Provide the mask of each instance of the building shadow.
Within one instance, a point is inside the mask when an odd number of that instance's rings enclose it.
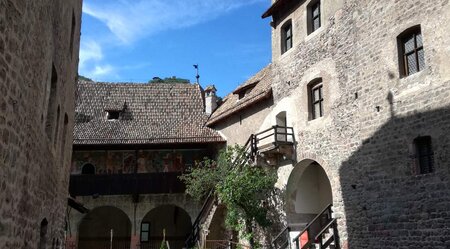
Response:
[[[344,241],[343,248],[450,248],[450,108],[443,108],[430,111],[403,116],[392,115],[389,121],[383,125],[370,138],[363,140],[359,147],[341,166],[339,172],[346,222],[347,234],[340,234]],[[431,155],[432,173],[421,172],[420,153],[417,149],[417,138],[431,136]]]

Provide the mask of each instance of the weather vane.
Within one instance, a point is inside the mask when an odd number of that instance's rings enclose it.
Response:
[[[197,64],[195,64],[193,65],[196,70],[196,83],[199,84],[199,77],[200,79],[199,72],[199,65]]]

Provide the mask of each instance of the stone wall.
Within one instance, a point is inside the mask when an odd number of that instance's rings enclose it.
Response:
[[[82,1],[44,0],[29,1],[19,0],[0,1],[0,90],[0,189],[0,248],[23,248],[30,249],[63,245],[64,237],[65,214],[68,194],[68,184],[71,153],[75,90],[75,82],[77,73]],[[43,229],[41,237],[41,224]]]
[[[274,19],[273,40],[273,80],[274,102],[262,123],[259,116],[252,121],[252,116],[248,117],[248,126],[262,129],[269,124],[273,124],[276,115],[283,110],[287,113],[288,126],[293,126],[296,137],[296,160],[291,164],[285,164],[278,167],[279,176],[277,187],[284,191],[294,177],[295,167],[304,167],[304,161],[316,161],[325,171],[331,183],[335,215],[338,219],[342,248],[448,248],[450,239],[448,233],[450,209],[449,125],[450,91],[450,41],[449,36],[450,6],[448,1],[414,1],[348,0],[344,1],[322,1],[322,27],[310,35],[306,34],[306,7],[311,1],[302,1],[295,10]],[[420,23],[424,42],[425,68],[421,72],[402,78],[399,74],[397,38],[403,31]],[[418,175],[413,157],[413,140],[419,136],[431,136],[434,153],[434,173]],[[324,93],[324,117],[311,120],[308,99],[308,84],[316,78],[322,78]],[[294,47],[281,56],[280,41],[280,28],[287,19],[292,19]],[[229,131],[228,126],[216,126],[230,141],[249,134],[242,128],[242,133]],[[287,202],[291,196],[282,196]]]

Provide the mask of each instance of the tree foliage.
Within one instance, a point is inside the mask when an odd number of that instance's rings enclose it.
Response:
[[[203,198],[212,190],[221,203],[225,205],[227,209],[225,221],[228,228],[245,233],[251,236],[251,229],[248,227],[255,223],[263,227],[269,226],[270,222],[267,217],[268,209],[264,206],[264,202],[273,192],[274,186],[276,179],[276,175],[272,170],[250,165],[246,159],[244,150],[238,146],[229,147],[225,150],[220,151],[217,160],[204,159],[201,163],[199,163],[189,172],[180,178],[187,184],[187,193],[198,199]]]
[[[167,77],[163,79],[162,79],[158,77],[155,77],[151,80],[147,82],[149,83],[189,83],[191,82],[187,79],[179,78],[175,76],[171,77]]]

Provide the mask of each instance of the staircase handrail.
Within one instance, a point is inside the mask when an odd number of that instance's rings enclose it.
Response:
[[[276,235],[274,239],[272,241],[272,246],[275,248],[277,248],[275,242],[279,240],[283,234],[287,231],[288,232],[287,239],[287,241],[288,245],[290,241],[289,237],[289,233],[291,228],[288,226],[286,226],[280,233]]]
[[[309,222],[305,228],[295,237],[294,238],[292,241],[296,243],[298,249],[299,247],[299,240],[302,235],[306,232],[308,231],[308,233],[313,223],[314,224],[324,213],[325,215],[325,212],[329,211],[331,215],[331,210],[332,204],[330,204],[320,212],[313,220]],[[308,237],[311,235],[309,234],[308,234]],[[309,242],[309,238],[308,239]]]
[[[201,209],[194,222],[192,226],[192,230],[191,233],[185,243],[188,248],[192,243],[198,240],[200,229],[200,222],[203,216],[206,211],[208,206],[212,206],[211,203],[213,203],[215,199],[214,192],[215,191],[211,190],[208,195],[203,204]]]

